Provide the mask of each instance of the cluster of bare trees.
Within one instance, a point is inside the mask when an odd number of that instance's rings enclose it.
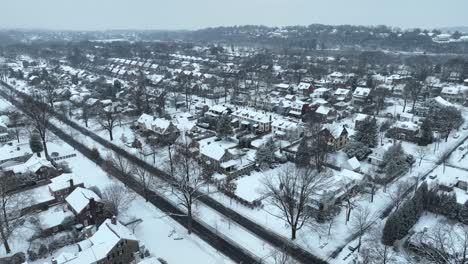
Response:
[[[467,263],[468,259],[467,257],[468,249],[468,228],[463,224],[458,223],[454,225],[444,221],[441,221],[429,230],[425,230],[415,234],[411,239],[411,243],[414,244],[413,250],[417,251],[419,255],[421,255],[432,263],[441,263],[460,264]]]
[[[268,199],[270,205],[277,209],[277,213],[270,213],[275,216],[285,221],[290,228],[291,234],[291,239],[295,239],[297,231],[306,225],[311,224],[313,216],[311,210],[311,206],[315,203],[314,198],[321,190],[326,189],[329,184],[328,178],[325,173],[319,173],[311,168],[307,167],[299,167],[292,165],[287,165],[279,173],[264,178],[264,194]]]
[[[13,175],[0,175],[0,238],[4,246],[6,253],[10,253],[11,249],[9,243],[10,239],[16,230],[24,223],[26,215],[20,210],[26,205],[31,204],[31,197],[23,194],[24,193],[15,193],[13,189],[15,185],[15,179]]]
[[[213,171],[209,166],[206,166],[191,154],[189,145],[171,149],[171,154],[170,166],[171,168],[171,177],[163,181],[155,178],[155,175],[147,170],[131,162],[119,155],[114,153],[109,154],[107,158],[107,164],[112,164],[114,168],[127,177],[133,177],[139,182],[143,189],[145,201],[149,201],[149,196],[151,191],[159,191],[173,197],[186,213],[187,219],[187,226],[189,234],[192,232],[193,207],[200,198],[210,193],[208,186],[208,182],[212,175]],[[110,203],[110,210],[118,212],[122,210],[119,205],[125,204],[121,201],[128,201],[129,197],[121,197],[121,195],[111,195],[116,189],[120,189],[125,187],[110,186],[108,190],[104,190],[103,195],[104,200],[115,201]]]
[[[189,235],[192,231],[193,207],[200,198],[210,193],[208,186],[208,180],[212,177],[213,171],[210,167],[194,157],[190,151],[189,141],[186,142],[175,148],[175,152],[170,162],[172,178],[162,186],[165,191],[173,195],[176,199],[179,205],[183,207],[187,214],[187,221]],[[211,193],[215,191],[212,189]]]

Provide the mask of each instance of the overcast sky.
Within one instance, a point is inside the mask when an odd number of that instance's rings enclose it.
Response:
[[[314,23],[332,24],[379,25],[383,24],[405,28],[421,27],[426,28],[457,26],[468,26],[468,0],[283,0],[1,0],[0,28],[35,28],[87,30],[122,29],[196,29],[214,26],[223,26],[253,24],[258,24],[274,26],[293,25],[306,25]]]

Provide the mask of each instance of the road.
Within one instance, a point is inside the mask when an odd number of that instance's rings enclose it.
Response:
[[[202,196],[199,200],[203,203],[236,223],[271,245],[285,252],[299,262],[309,264],[323,264],[327,262],[312,254],[308,251],[291,242],[290,240],[283,237],[247,218],[232,209],[225,206],[221,203],[209,196]],[[64,116],[51,111],[51,114],[60,121],[92,139],[97,143],[106,148],[111,150],[127,159],[137,165],[147,170],[162,180],[169,181],[171,176],[143,160],[135,156],[118,146],[104,139],[92,132],[70,120]],[[17,98],[24,98],[29,95],[20,92],[3,82],[1,82],[4,88],[15,94]],[[14,104],[21,106],[21,102],[10,96],[4,91],[0,95]],[[57,135],[65,141],[67,134],[54,126],[58,133]],[[68,136],[68,140],[80,145],[85,146]],[[140,185],[134,179],[132,184]],[[254,262],[242,262],[245,263],[256,263]],[[127,178],[119,180],[123,181]],[[90,150],[86,147],[88,151]],[[160,198],[164,200],[161,196]]]
[[[259,258],[229,239],[207,225],[193,218],[192,227],[193,233],[217,250],[237,263],[261,263]],[[187,221],[184,212],[172,203],[155,192],[150,191],[148,197],[148,201],[177,222],[187,229]],[[56,135],[65,142],[73,147],[89,159],[101,167],[105,160],[101,157],[96,157],[91,149],[78,141],[65,132],[49,122],[50,131]],[[106,164],[106,167],[112,176],[140,195],[144,197],[144,188],[134,178],[123,175],[114,167]],[[23,105],[15,99],[9,97],[1,90],[0,95],[9,101],[19,109],[23,110]]]

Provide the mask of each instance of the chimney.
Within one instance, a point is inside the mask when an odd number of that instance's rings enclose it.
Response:
[[[70,186],[71,191],[74,187],[74,183],[73,179],[70,179],[69,181],[70,185]]]
[[[90,199],[89,197],[89,202],[90,210],[94,210],[94,209],[96,205],[95,199],[92,197]]]
[[[58,264],[57,260],[53,257],[52,256],[51,263],[54,264]]]
[[[112,224],[115,225],[117,224],[116,216],[114,216],[116,215],[112,216],[111,221]]]

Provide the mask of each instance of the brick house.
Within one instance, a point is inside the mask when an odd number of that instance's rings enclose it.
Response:
[[[71,173],[66,173],[51,179],[51,183],[48,186],[50,192],[54,197],[56,201],[63,201],[75,188],[80,187],[84,188],[84,186],[83,179]]]
[[[78,243],[78,253],[72,254],[65,252],[57,257],[52,259],[52,264],[99,264],[132,263],[138,263],[144,251],[144,247],[140,247],[139,242],[129,229],[120,223],[114,217],[103,222],[92,236]]]
[[[68,207],[73,213],[77,221],[84,226],[95,224],[99,223],[99,217],[101,217],[103,213],[103,203],[100,202],[101,200],[99,196],[91,190],[80,187],[76,187],[72,193],[65,198]]]

